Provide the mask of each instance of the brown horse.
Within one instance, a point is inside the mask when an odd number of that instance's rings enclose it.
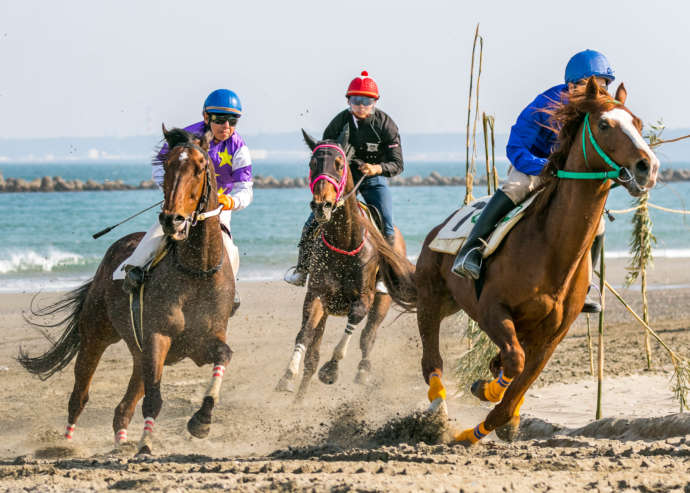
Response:
[[[429,386],[431,409],[445,408],[445,390],[441,381],[443,363],[439,350],[439,327],[442,319],[463,309],[481,328],[498,347],[499,353],[490,366],[496,378],[491,381],[477,381],[472,387],[473,394],[482,400],[498,403],[489,413],[485,421],[456,435],[455,440],[468,444],[476,442],[491,431],[496,430],[502,438],[513,439],[519,428],[519,410],[527,390],[537,377],[583,307],[590,277],[590,250],[611,185],[609,177],[626,188],[632,196],[638,196],[655,184],[659,162],[641,136],[641,122],[625,107],[626,91],[622,85],[617,89],[615,101],[591,79],[583,89],[569,96],[568,102],[555,106],[551,114],[556,128],[560,128],[557,149],[550,157],[544,176],[549,177],[539,196],[496,252],[485,261],[484,284],[478,296],[474,281],[451,274],[453,256],[430,251],[428,244],[444,224],[434,228],[426,238],[416,266],[418,324],[423,346],[422,373]]]
[[[351,151],[346,130],[342,133],[338,140],[317,142],[303,131],[305,141],[313,152],[309,163],[313,197],[311,208],[320,227],[311,256],[309,281],[304,301],[302,326],[297,336],[292,359],[276,390],[292,392],[302,357],[304,353],[304,371],[297,398],[303,398],[319,361],[319,349],[328,315],[348,316],[344,335],[335,349],[331,358],[319,371],[320,381],[331,385],[337,380],[339,361],[344,358],[350,338],[359,323],[367,316],[367,321],[360,338],[361,359],[355,382],[367,383],[371,369],[370,355],[378,328],[389,309],[392,300],[406,307],[414,298],[414,267],[405,257],[405,241],[396,227],[393,248],[389,245],[378,230],[363,215],[356,197],[352,175],[348,171],[348,155]],[[389,294],[375,291],[379,268]]]
[[[28,371],[45,379],[62,369],[76,356],[74,389],[69,400],[66,438],[71,439],[78,418],[88,400],[88,390],[99,360],[107,347],[123,338],[133,357],[133,370],[127,391],[115,411],[113,426],[116,444],[123,445],[127,440],[127,428],[139,400],[144,397],[142,408],[145,424],[138,453],[150,453],[153,427],[162,405],[160,386],[164,364],[172,364],[189,356],[198,366],[214,363],[212,380],[201,407],[187,423],[191,435],[202,438],[209,434],[212,410],[218,398],[223,373],[231,358],[232,352],[226,343],[226,326],[232,310],[235,286],[232,268],[222,240],[216,187],[206,139],[199,140],[182,130],[174,129],[169,132],[162,128],[170,150],[165,161],[164,193],[165,199],[159,220],[172,246],[169,252],[151,272],[144,289],[143,306],[143,349],[139,349],[130,322],[128,297],[123,293],[121,280],[112,280],[113,272],[133,251],[144,233],[134,233],[117,240],[107,251],[92,280],[74,291],[61,301],[39,312],[42,316],[69,309],[69,314],[62,322],[68,324],[60,339],[42,356],[31,358],[20,349],[19,361]]]

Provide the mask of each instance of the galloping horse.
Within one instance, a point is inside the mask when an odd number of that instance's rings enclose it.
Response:
[[[235,286],[231,264],[224,247],[218,215],[220,211],[212,163],[207,155],[208,143],[204,138],[199,140],[183,130],[162,131],[170,149],[165,162],[164,192],[165,198],[159,220],[171,244],[169,252],[151,272],[144,289],[142,326],[145,332],[141,351],[130,324],[129,301],[122,289],[122,281],[112,281],[113,272],[131,253],[144,233],[134,233],[117,240],[107,251],[92,280],[70,293],[62,300],[36,313],[43,316],[69,309],[69,314],[59,325],[66,322],[66,329],[59,340],[42,356],[31,358],[20,349],[19,362],[29,371],[45,379],[62,369],[76,356],[74,389],[69,400],[66,438],[71,439],[78,418],[88,400],[88,390],[99,360],[107,347],[123,338],[133,356],[133,371],[124,397],[116,408],[113,423],[116,445],[123,445],[127,440],[127,428],[139,400],[144,397],[142,408],[146,426],[139,444],[139,453],[150,453],[153,427],[162,405],[160,386],[164,364],[172,364],[189,356],[198,366],[214,363],[213,376],[200,408],[187,423],[191,435],[202,438],[209,434],[212,410],[218,398],[223,374],[233,354],[226,342],[226,326],[232,310]]]
[[[465,444],[474,443],[495,429],[501,438],[513,440],[519,429],[519,410],[527,390],[537,377],[583,307],[591,270],[589,253],[611,185],[610,179],[624,186],[631,196],[638,196],[655,185],[659,162],[640,134],[641,122],[624,105],[627,93],[621,83],[614,100],[590,78],[585,88],[569,96],[568,101],[551,109],[553,124],[560,129],[557,149],[550,157],[543,175],[549,177],[540,194],[497,251],[484,261],[484,285],[478,294],[473,281],[456,276],[450,271],[454,256],[432,252],[428,246],[443,224],[434,228],[427,236],[416,267],[418,325],[423,345],[422,373],[429,386],[431,409],[445,409],[445,390],[441,381],[443,363],[439,350],[439,327],[442,319],[462,309],[472,318],[498,347],[499,353],[489,365],[496,379],[472,384],[472,393],[482,400],[498,403],[481,424],[459,433],[454,439]]]
[[[356,198],[353,180],[348,167],[348,156],[351,150],[346,129],[336,141],[317,142],[303,131],[305,141],[313,152],[309,163],[312,194],[311,208],[321,229],[311,256],[309,281],[303,307],[303,318],[291,361],[276,390],[292,392],[301,359],[304,353],[304,371],[297,398],[303,398],[319,361],[319,348],[329,314],[347,316],[347,324],[344,335],[335,349],[331,358],[319,371],[319,379],[326,384],[333,384],[338,378],[338,363],[345,356],[350,338],[357,325],[367,316],[367,323],[360,336],[362,356],[355,382],[367,383],[371,369],[369,355],[374,343],[377,328],[383,320],[393,300],[407,307],[414,296],[413,266],[405,257],[405,241],[396,227],[394,246],[390,246],[379,232],[363,214]],[[389,294],[376,291],[375,285],[379,268]]]

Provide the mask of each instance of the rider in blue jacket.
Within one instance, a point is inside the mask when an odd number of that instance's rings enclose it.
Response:
[[[565,99],[570,91],[593,76],[602,87],[606,87],[615,79],[613,69],[605,56],[597,51],[585,50],[574,55],[567,64],[565,71],[565,83],[557,85],[541,93],[521,112],[511,130],[506,150],[511,166],[508,172],[507,180],[493,196],[480,215],[472,231],[456,257],[452,270],[455,274],[474,279],[479,279],[482,259],[481,250],[482,243],[494,228],[495,224],[543,183],[543,179],[540,175],[557,141],[557,136],[549,127],[549,115],[543,110]],[[602,218],[591,251],[593,268],[598,260],[604,231]],[[583,311],[592,313],[601,311],[600,302],[588,296]]]

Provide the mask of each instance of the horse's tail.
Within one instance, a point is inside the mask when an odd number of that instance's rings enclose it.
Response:
[[[67,294],[64,298],[49,306],[35,310],[33,306],[33,300],[30,308],[31,314],[35,317],[44,317],[68,310],[68,315],[58,322],[50,324],[39,324],[27,319],[30,324],[38,328],[53,345],[46,353],[37,357],[30,357],[20,346],[18,361],[27,371],[38,376],[42,381],[47,379],[67,366],[79,350],[81,341],[79,326],[80,316],[89,290],[93,281],[90,281]],[[43,329],[61,326],[66,323],[66,328],[58,340],[54,343],[51,337],[47,335]]]
[[[369,233],[369,237],[381,257],[381,271],[383,276],[383,280],[393,301],[399,305],[406,311],[412,312],[416,309],[417,297],[416,283],[414,278],[415,272],[415,267],[405,256],[401,255],[393,249],[370,221],[361,218],[360,220]]]

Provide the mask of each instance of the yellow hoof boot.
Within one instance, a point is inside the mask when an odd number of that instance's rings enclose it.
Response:
[[[454,437],[454,441],[460,444],[467,445],[472,445],[476,443],[491,432],[485,428],[483,422],[473,428],[468,429],[461,432]]]
[[[446,392],[445,388],[442,383],[439,373],[432,373],[429,379],[429,383],[428,396],[430,402],[434,402],[436,399],[440,398],[445,401],[446,399]]]
[[[484,396],[487,401],[494,402],[500,402],[508,387],[511,383],[513,379],[503,376],[502,370],[497,378],[487,383],[484,387]]]

